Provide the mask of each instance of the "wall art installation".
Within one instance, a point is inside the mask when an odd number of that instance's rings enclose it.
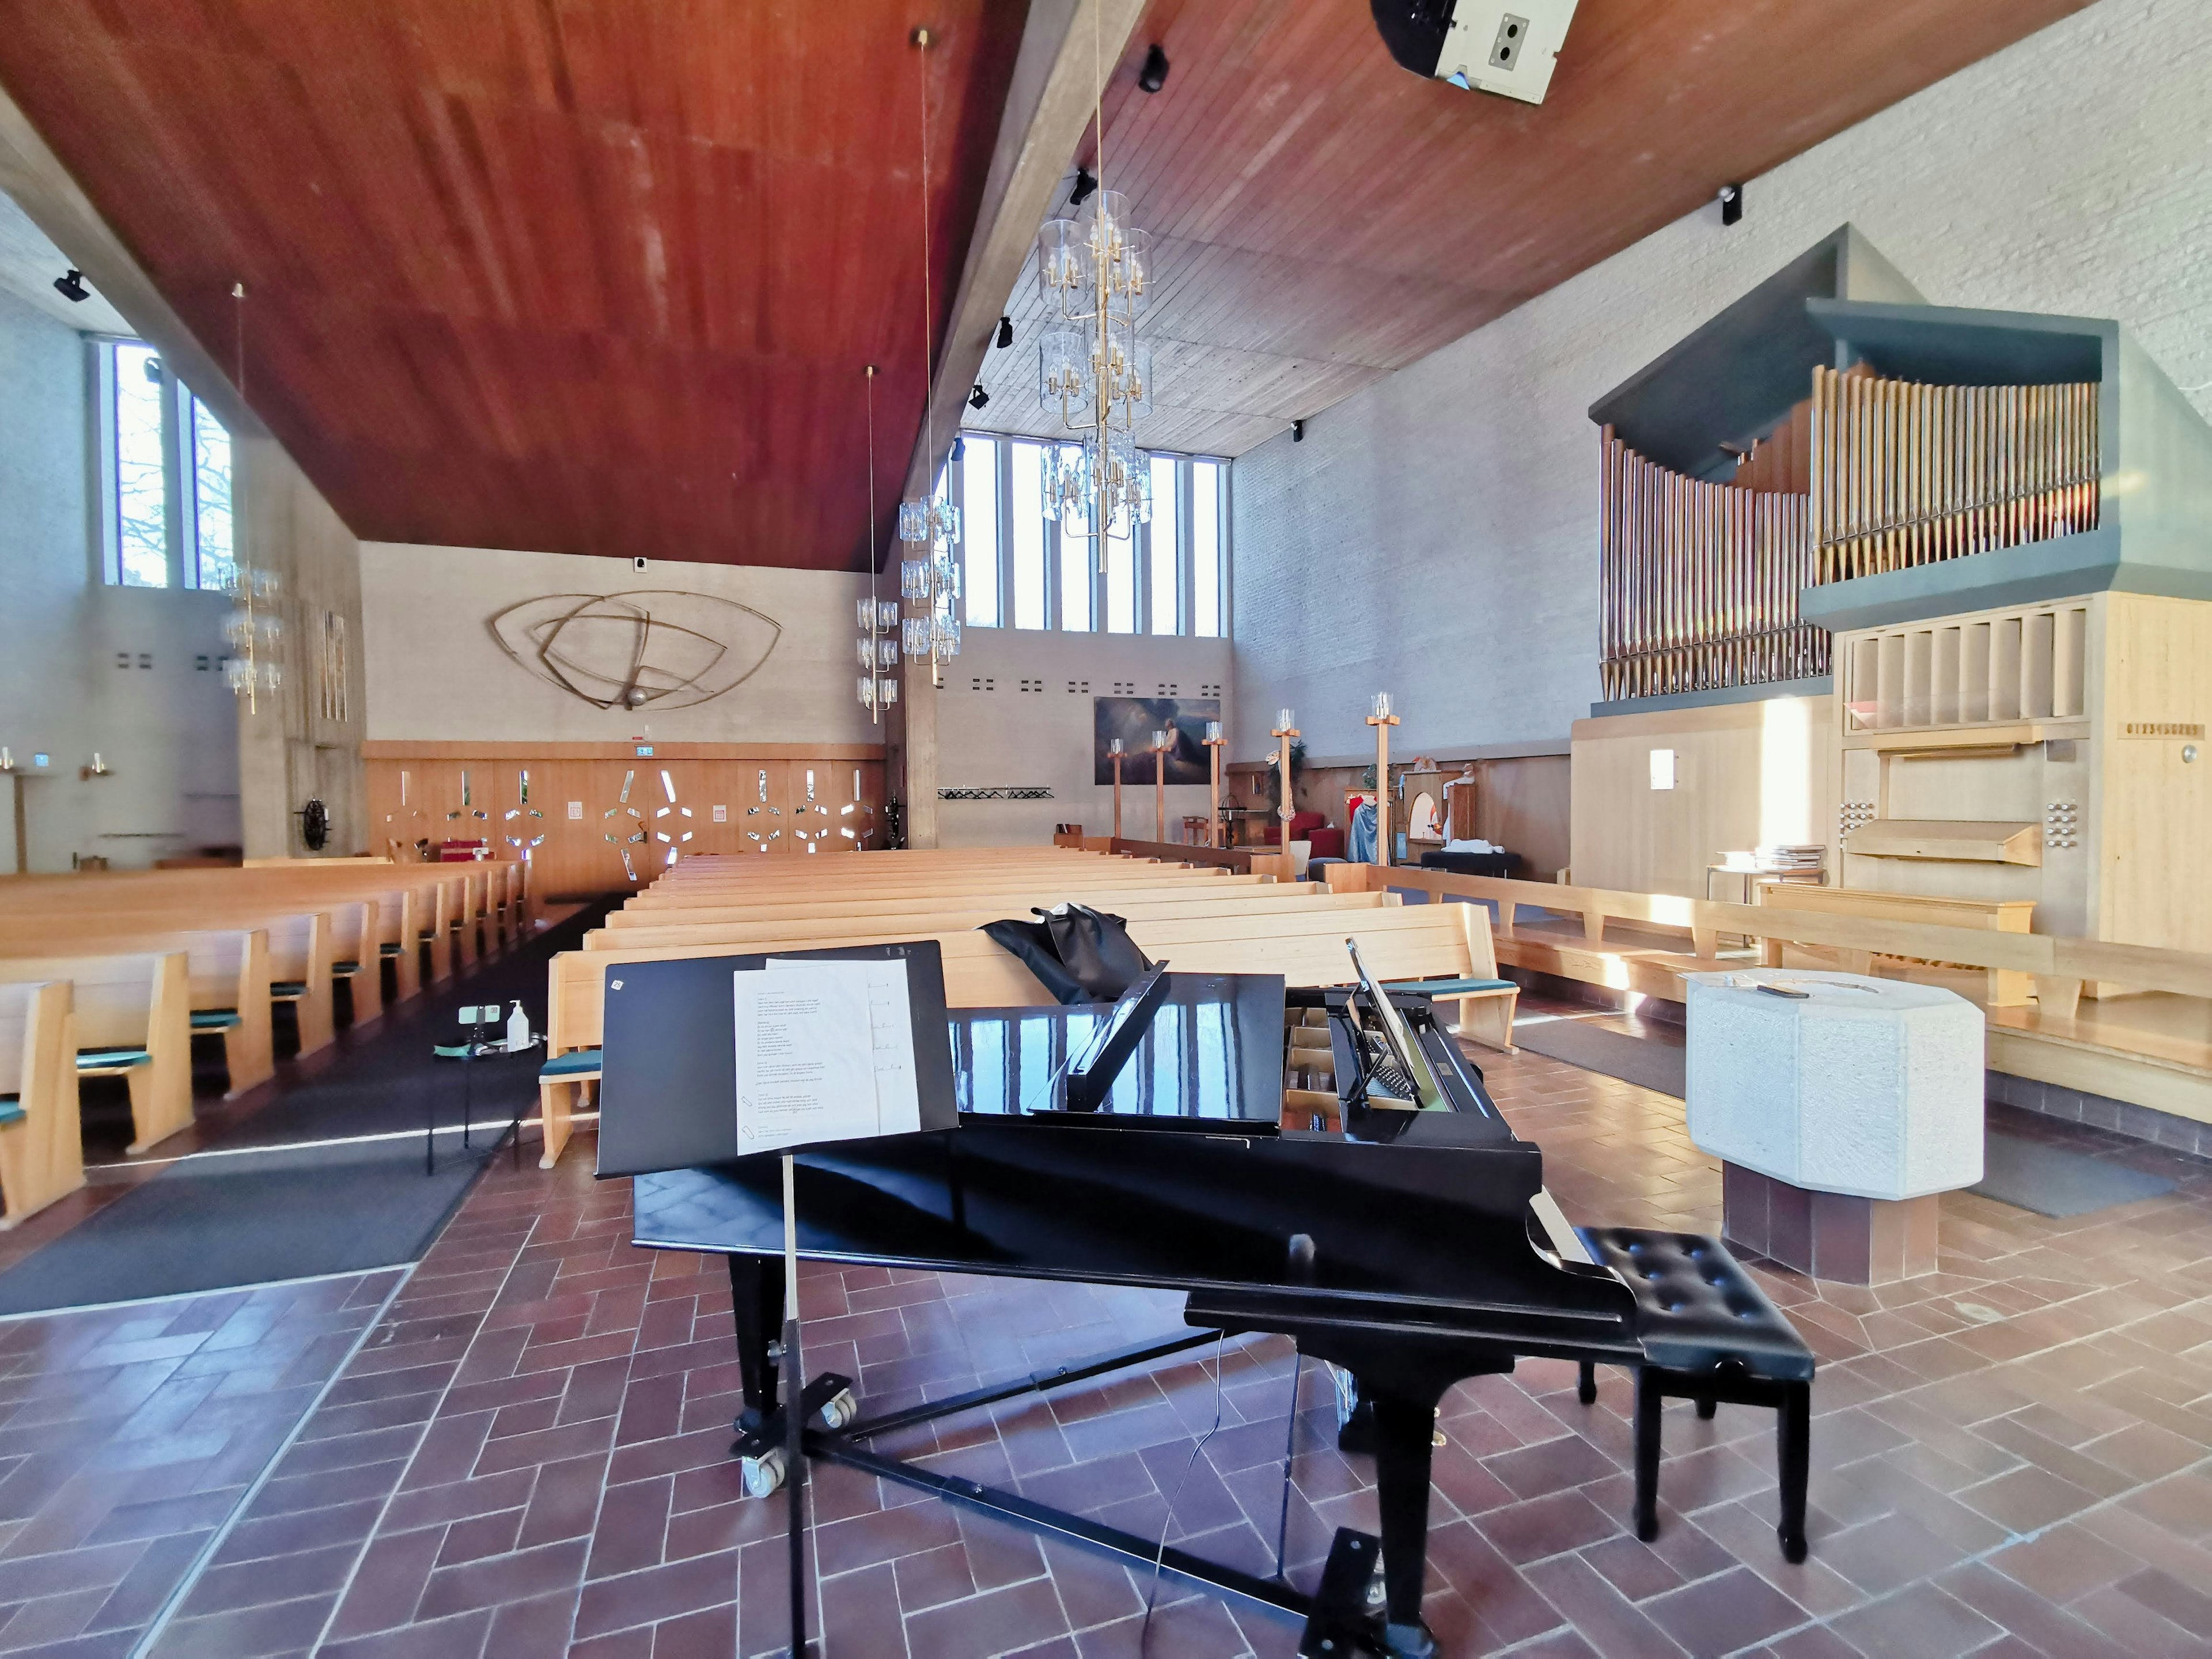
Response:
[[[781,623],[749,605],[716,596],[675,590],[639,589],[608,594],[556,593],[511,605],[488,619],[487,627],[503,652],[526,671],[600,709],[690,707],[726,695],[763,667],[781,636]]]
[[[1220,699],[1097,696],[1094,700],[1094,783],[1103,785],[1115,781],[1109,743],[1118,737],[1123,743],[1123,782],[1131,785],[1152,782],[1154,763],[1149,751],[1154,731],[1168,731],[1175,740],[1165,758],[1167,783],[1206,785],[1211,776],[1206,746],[1208,722],[1222,719]]]

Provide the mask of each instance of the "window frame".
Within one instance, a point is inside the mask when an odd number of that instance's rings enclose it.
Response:
[[[143,349],[161,365],[158,399],[163,482],[162,506],[165,589],[199,590],[206,573],[201,568],[198,450],[194,413],[204,413],[228,439],[232,519],[232,562],[236,568],[239,537],[236,490],[238,453],[236,435],[183,383],[157,345],[137,337],[94,333],[86,337],[92,385],[88,414],[94,423],[95,550],[100,586],[154,588],[155,584],[125,581],[122,564],[122,515],[118,353],[120,349]]]

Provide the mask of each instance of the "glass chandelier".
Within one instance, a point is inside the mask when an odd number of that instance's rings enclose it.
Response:
[[[902,567],[901,592],[910,609],[904,623],[902,645],[908,660],[929,662],[933,684],[942,684],[942,665],[960,652],[961,627],[957,612],[962,577],[957,549],[961,532],[960,510],[934,491],[927,495],[903,500],[899,511],[899,536],[907,550]],[[922,54],[921,189],[922,192],[925,405],[924,451],[933,442],[933,310],[931,295],[928,89],[926,53],[933,38],[927,28],[917,28],[913,40]]]
[[[1039,402],[1081,443],[1045,450],[1044,512],[1071,532],[1125,536],[1152,515],[1150,470],[1135,446],[1135,427],[1152,411],[1152,356],[1151,343],[1138,337],[1137,323],[1148,301],[1152,275],[1152,234],[1128,224],[1126,198],[1102,188],[1078,219],[1049,221],[1038,234],[1037,258],[1040,297],[1054,321],[1045,330],[1039,345]]]
[[[250,710],[257,708],[258,696],[275,694],[282,686],[282,673],[277,648],[282,629],[276,607],[281,586],[275,573],[239,563],[226,587],[234,606],[223,629],[232,653],[225,665],[226,683],[234,694],[246,701]]]
[[[862,597],[857,602],[860,636],[857,642],[860,675],[857,683],[860,704],[879,718],[882,712],[897,702],[898,681],[894,672],[899,659],[900,605],[896,600]]]

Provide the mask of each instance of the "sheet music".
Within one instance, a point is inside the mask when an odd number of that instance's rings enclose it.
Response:
[[[919,1133],[921,1120],[906,964],[904,959],[880,958],[830,962],[770,958],[766,962],[767,971],[779,975],[799,969],[830,972],[858,988],[867,1008],[874,1085],[875,1135]]]
[[[879,1133],[872,1024],[866,982],[830,963],[784,963],[777,973],[738,971],[733,974],[738,1146],[741,1153],[770,1152],[796,1145],[869,1137]]]

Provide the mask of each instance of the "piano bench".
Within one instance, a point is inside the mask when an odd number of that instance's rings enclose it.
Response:
[[[1719,1401],[1772,1407],[1777,1411],[1781,1522],[1777,1531],[1787,1560],[1804,1560],[1811,1385],[1815,1358],[1783,1314],[1717,1238],[1626,1228],[1577,1229],[1594,1260],[1617,1271],[1638,1297],[1637,1335],[1647,1358],[1638,1370],[1634,1413],[1635,1501],[1637,1536],[1647,1541],[1657,1535],[1656,1489],[1661,1455],[1662,1408],[1667,1397],[1694,1399],[1700,1418],[1711,1419]],[[1581,1364],[1577,1395],[1585,1406],[1595,1400],[1594,1363]]]

